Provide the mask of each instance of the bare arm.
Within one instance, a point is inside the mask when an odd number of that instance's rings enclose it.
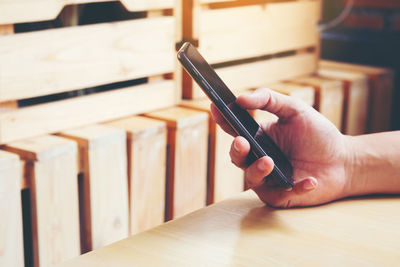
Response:
[[[351,181],[349,189],[352,195],[360,195],[378,193],[400,193],[400,130],[393,132],[388,132],[351,137],[347,136],[349,140],[351,154],[348,167]]]

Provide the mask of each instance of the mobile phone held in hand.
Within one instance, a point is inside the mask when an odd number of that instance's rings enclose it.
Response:
[[[293,187],[293,169],[291,164],[287,157],[266,133],[262,129],[259,125],[247,111],[236,104],[236,98],[222,80],[200,54],[194,46],[187,42],[182,46],[177,55],[178,59],[185,69],[196,82],[215,105],[225,119],[230,125],[237,135],[243,136],[249,142],[251,149],[248,160],[250,164],[264,156],[268,156],[272,158],[274,162],[274,169],[266,178],[269,184],[280,186],[285,188],[289,188]]]

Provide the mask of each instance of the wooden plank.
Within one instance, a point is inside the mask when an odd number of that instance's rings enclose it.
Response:
[[[319,41],[319,35],[317,29],[317,25],[319,18],[319,1],[313,0],[309,1],[295,1],[274,3],[270,3],[263,5],[255,5],[222,9],[207,9],[200,12],[198,23],[199,23],[199,49],[207,60],[211,63],[217,63],[259,56],[304,48],[317,46]]]
[[[0,101],[28,98],[57,93],[127,80],[173,72],[175,68],[174,32],[175,28],[174,17],[159,17],[75,27],[71,27],[11,35],[0,38],[0,70]]]
[[[317,70],[317,53],[299,53],[299,54],[248,63],[231,66],[227,67],[217,68],[216,71],[233,92],[237,92],[253,88],[257,88],[272,83],[287,79],[310,74]],[[206,96],[195,83],[192,88],[188,86],[183,86],[183,93],[185,98],[192,98],[194,99]]]
[[[15,34],[14,33],[14,25],[10,24],[11,25],[0,25],[0,36],[5,35]],[[18,104],[17,101],[8,101],[4,102],[0,102],[0,108],[12,108],[10,109],[18,108]]]
[[[343,133],[350,135],[360,135],[366,133],[369,98],[369,90],[368,77],[361,73],[326,69],[322,67],[319,71],[319,74],[325,77],[337,79],[343,81],[344,85],[344,107],[342,127]]]
[[[24,266],[23,236],[22,221],[22,214],[21,199],[20,184],[22,179],[21,168],[21,163],[17,155],[0,150],[0,232],[0,266]]]
[[[208,126],[208,117],[207,113],[176,107],[166,109],[145,114],[145,116],[156,119],[166,121],[168,129],[168,163],[167,186],[167,206],[166,219],[168,220],[177,218],[205,206],[206,202],[207,162]]]
[[[82,252],[86,252],[109,244],[122,239],[129,235],[128,197],[128,190],[126,140],[126,133],[122,130],[99,125],[94,125],[61,132],[59,135],[77,142],[79,147],[80,168],[83,172],[83,187],[79,190],[83,192],[83,199],[80,205],[83,210],[83,221],[81,226],[84,230],[82,238]]]
[[[165,122],[155,120],[138,116],[134,116],[106,123],[107,126],[114,127],[126,131],[128,139],[128,173],[130,204],[130,234],[135,234],[150,229],[163,223],[165,216],[166,167],[167,141],[167,131]]]
[[[400,259],[400,234],[397,227],[400,217],[398,210],[400,198],[396,196],[390,197],[375,197],[350,199],[310,208],[290,209],[271,209],[259,200],[253,191],[247,191],[239,196],[206,208],[200,211],[152,230],[119,242],[61,265],[65,267],[109,266],[116,265],[123,267],[147,265],[156,266],[185,266],[195,264],[201,266],[323,266],[329,265],[338,266],[397,266]]]
[[[374,67],[333,61],[321,60],[320,62],[320,66],[327,69],[344,70],[348,71],[361,72],[369,77],[370,89],[370,101],[369,106],[370,106],[368,118],[367,132],[371,133],[376,132],[387,131],[391,129],[391,118],[392,102],[394,82],[394,74],[392,70],[385,68]]]
[[[211,116],[210,109],[210,100],[206,98],[205,99],[191,100],[186,100],[181,103],[181,106],[209,113],[209,135],[208,158],[208,182],[207,203],[210,204],[220,201],[233,196],[243,191],[244,189],[244,175],[243,171],[232,164],[229,155],[230,148],[233,140],[233,137],[224,132],[221,128],[217,126]]]
[[[119,118],[130,115],[149,111],[174,105],[177,102],[176,97],[175,81],[165,81],[163,82],[140,85],[87,96],[83,96],[66,100],[23,108],[15,110],[0,110],[0,143],[4,143],[46,133],[55,132],[86,125]],[[104,107],[104,103],[107,103],[107,108]]]
[[[286,82],[287,83],[276,83],[268,85],[267,87],[278,92],[301,100],[311,106],[314,106],[315,96],[314,88],[311,86],[295,84]],[[279,119],[277,116],[269,112],[261,110],[252,110],[251,113],[255,120],[261,125],[267,123],[275,122]],[[250,93],[255,90],[250,90],[245,93]]]
[[[343,83],[338,80],[331,79],[315,76],[308,76],[294,79],[289,81],[292,83],[309,86],[313,86],[315,91],[315,100],[314,107],[323,115],[327,118],[340,130],[342,126],[343,102],[344,100]]]
[[[46,0],[15,0],[11,1],[3,1],[0,4],[0,24],[12,24],[16,23],[40,21],[47,20],[54,20],[66,5],[71,5],[98,2],[105,2],[109,0],[64,0],[60,1]],[[132,11],[143,11],[157,9],[162,9],[173,8],[174,3],[173,0],[148,0],[144,1],[138,0],[120,0],[127,10]]]
[[[77,148],[76,143],[59,137],[51,136],[40,136],[42,137],[33,138],[11,143],[4,147],[3,149],[19,154],[21,158],[28,163],[24,174],[30,180],[33,245],[34,266],[47,266],[58,263],[80,255],[79,226],[78,195],[77,176]]]

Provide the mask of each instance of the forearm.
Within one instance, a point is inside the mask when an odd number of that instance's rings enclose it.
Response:
[[[400,193],[400,131],[389,132],[365,135],[353,137],[347,136],[349,150],[351,151],[347,166],[347,171],[349,178],[349,184],[348,189],[349,195],[359,195],[379,193]]]

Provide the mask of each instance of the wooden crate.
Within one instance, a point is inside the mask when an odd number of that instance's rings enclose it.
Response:
[[[260,85],[311,73],[317,70],[317,59],[319,55],[319,34],[317,28],[317,24],[320,18],[321,4],[320,0],[302,1],[281,1],[277,2],[261,1],[224,1],[194,0],[188,1],[182,0],[177,2],[182,13],[180,19],[182,25],[180,29],[182,41],[189,41],[198,46],[200,51],[209,63],[213,65],[226,83],[233,91],[258,87]],[[184,98],[197,98],[203,95],[197,86],[193,86],[191,78],[184,72],[182,82]]]
[[[16,266],[20,267],[24,266],[23,239],[22,217],[21,196],[21,179],[22,181],[21,163],[18,156],[14,154],[0,150],[0,233],[0,266]]]
[[[134,116],[106,123],[107,126],[123,129],[127,133],[128,177],[130,205],[130,234],[135,234],[154,227],[164,222],[165,212],[166,170],[167,138],[167,130],[165,122],[138,116]]]
[[[232,164],[229,154],[230,149],[233,139],[230,135],[226,133],[219,127],[215,123],[211,116],[210,109],[210,105],[211,101],[207,98],[201,98],[203,99],[191,100],[184,100],[181,104],[181,106],[209,113],[209,135],[208,160],[207,204],[211,204],[233,196],[243,191],[244,189],[244,172]]]
[[[81,224],[81,239],[82,253],[104,246],[129,236],[128,193],[127,162],[126,143],[126,136],[125,131],[101,125],[93,125],[80,128],[64,131],[58,135],[76,141],[79,148],[79,181]]]
[[[341,70],[361,73],[368,76],[370,89],[369,96],[369,109],[367,123],[367,132],[369,133],[387,131],[391,129],[391,119],[392,103],[394,80],[394,74],[392,70],[385,68],[374,67],[333,61],[321,60],[320,65],[321,68],[333,70]]]
[[[314,108],[327,118],[341,131],[342,127],[343,114],[344,98],[343,82],[339,80],[317,76],[312,75],[298,78],[290,80],[290,83],[308,86],[312,86],[315,91],[315,95]]]
[[[54,19],[61,11],[65,7],[69,5],[109,1],[107,0],[65,0],[61,1],[45,0],[14,0],[12,1],[3,1],[0,5],[0,24],[9,24],[50,20]],[[156,10],[165,9],[171,9],[174,4],[174,0],[147,0],[143,1],[133,0],[120,0],[126,9],[133,12],[138,11]]]
[[[78,202],[78,191],[77,174],[78,170],[77,147],[75,142],[58,137],[52,136],[43,136],[10,143],[2,148],[5,150],[18,154],[24,162],[24,176],[27,182],[21,183],[30,190],[31,216],[31,222],[26,222],[32,233],[32,249],[26,243],[25,245],[34,258],[27,260],[26,264],[36,266],[49,266],[80,255],[79,219]]]
[[[365,74],[340,70],[334,70],[321,67],[318,73],[322,76],[337,79],[343,81],[344,99],[343,112],[342,129],[342,133],[350,135],[358,135],[366,133],[368,109],[369,93],[368,77]]]
[[[145,114],[146,117],[166,121],[168,130],[168,150],[167,193],[167,200],[166,219],[168,220],[180,217],[188,213],[206,206],[207,177],[208,117],[208,113],[177,107],[167,109],[161,110]]]
[[[54,132],[118,118],[132,114],[145,112],[174,105],[180,98],[180,92],[171,74],[175,71],[176,65],[174,44],[176,40],[176,27],[175,18],[168,14],[173,12],[161,12],[166,8],[173,9],[172,1],[141,1],[127,0],[123,2],[129,11],[154,9],[161,10],[148,12],[148,17],[123,21],[54,29],[32,32],[4,35],[0,37],[0,106],[7,106],[0,113],[0,143],[5,143],[41,134]],[[0,5],[0,13],[9,10],[6,17],[1,15],[0,24],[46,19],[55,16],[63,4],[70,4],[66,0],[61,4],[50,1],[3,1]],[[85,95],[54,102],[36,104],[16,109],[16,100],[21,106],[21,101],[33,98],[56,96],[66,92],[75,95],[83,91]],[[22,2],[35,7],[30,9],[24,6],[24,12],[20,14]],[[95,2],[93,1],[69,1],[76,2]]]

